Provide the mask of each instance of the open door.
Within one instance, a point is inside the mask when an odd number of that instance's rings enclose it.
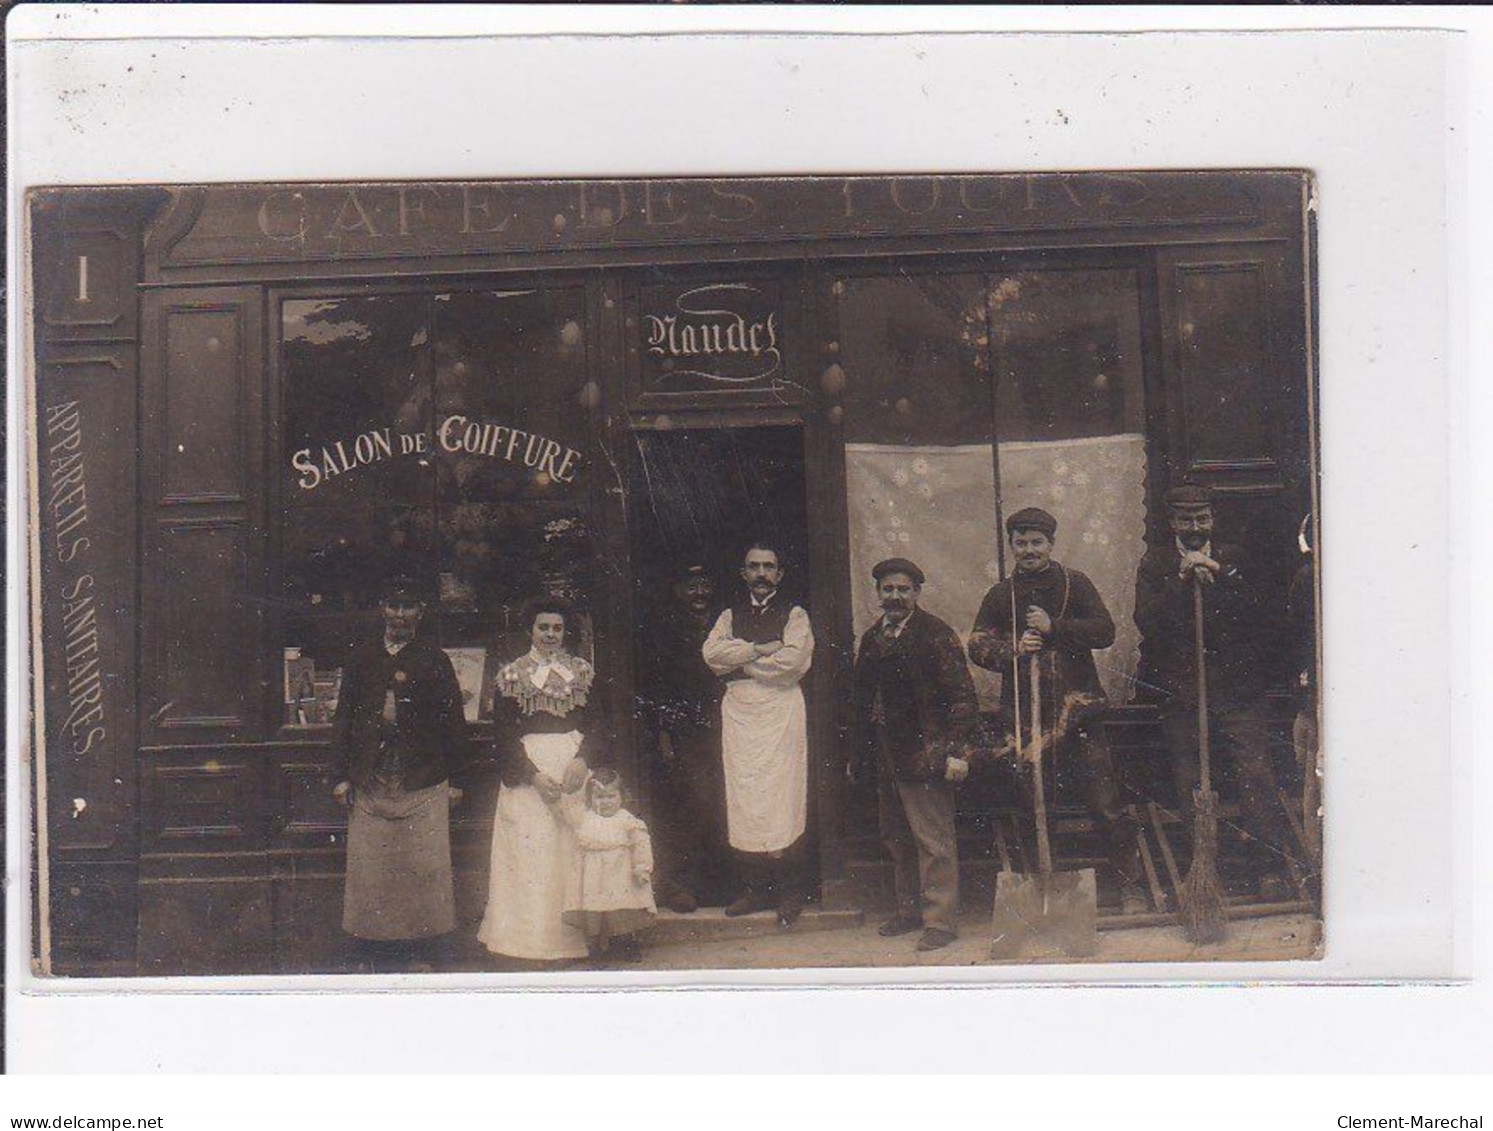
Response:
[[[714,585],[704,627],[741,592],[740,564],[748,543],[763,538],[781,547],[786,572],[782,595],[810,610],[804,438],[799,426],[769,426],[637,431],[629,468],[630,545],[634,585],[634,669],[639,678],[636,736],[640,794],[660,848],[660,874],[670,873],[671,836],[680,825],[704,826],[710,847],[700,850],[699,893],[708,906],[732,896],[724,828],[725,812],[714,765],[691,787],[680,786],[683,769],[665,766],[648,701],[651,685],[691,689],[690,696],[707,699],[709,712],[717,711],[721,684],[710,675],[698,650],[705,630],[684,626],[675,584],[687,567],[699,566]],[[719,748],[695,751],[696,762],[719,763]],[[811,784],[809,834],[812,853],[817,805]]]

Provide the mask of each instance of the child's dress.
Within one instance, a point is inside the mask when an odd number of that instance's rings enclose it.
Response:
[[[603,939],[631,934],[653,923],[657,910],[650,879],[639,883],[634,874],[640,869],[651,875],[653,863],[650,835],[643,821],[623,808],[608,818],[581,805],[578,794],[564,797],[558,809],[576,833],[578,865],[572,870],[563,919],[567,924],[582,929],[591,939]]]

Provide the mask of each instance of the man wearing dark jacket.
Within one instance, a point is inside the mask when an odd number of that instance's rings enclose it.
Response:
[[[1165,495],[1173,542],[1148,550],[1137,570],[1135,621],[1141,632],[1145,680],[1162,697],[1162,722],[1180,804],[1190,814],[1199,779],[1198,680],[1194,624],[1194,585],[1201,587],[1210,747],[1216,781],[1218,764],[1228,761],[1235,767],[1244,822],[1260,860],[1260,896],[1270,899],[1288,896],[1289,833],[1278,800],[1268,745],[1267,675],[1261,649],[1259,593],[1243,550],[1214,540],[1212,497],[1206,487],[1187,484],[1172,489]]]
[[[1031,728],[1030,695],[1031,665],[1037,665],[1042,682],[1043,704],[1042,730],[1057,758],[1080,769],[1085,805],[1107,834],[1110,862],[1119,880],[1122,912],[1135,914],[1146,909],[1139,874],[1138,826],[1122,803],[1102,719],[1107,702],[1092,654],[1113,645],[1116,626],[1096,588],[1087,576],[1052,559],[1057,525],[1055,517],[1035,507],[1012,513],[1005,525],[1017,567],[1011,577],[992,587],[981,604],[970,639],[970,657],[977,665],[1002,674],[1002,713],[1013,736],[1018,694],[1024,728]]]
[[[673,582],[670,604],[650,627],[638,652],[638,666],[657,753],[653,767],[653,804],[650,821],[659,850],[660,874],[657,883],[659,898],[671,911],[690,914],[701,903],[717,905],[728,855],[724,835],[726,818],[720,752],[720,682],[700,654],[714,614],[715,586],[704,564],[690,563],[681,568]]]
[[[907,559],[888,559],[872,569],[884,615],[862,636],[854,670],[854,734],[851,777],[863,781],[875,761],[880,833],[893,862],[897,912],[879,931],[887,938],[924,928],[916,949],[927,952],[947,945],[957,937],[954,922],[958,899],[958,867],[953,784],[967,776],[970,744],[978,721],[978,703],[962,645],[952,627],[917,606],[925,578],[918,566]]]
[[[383,631],[355,649],[345,665],[332,737],[334,795],[350,807],[343,930],[373,945],[374,958],[412,962],[416,948],[408,944],[441,936],[455,927],[454,894],[449,835],[450,771],[465,757],[467,737],[459,687],[450,658],[439,648],[414,637],[424,609],[422,589],[412,579],[400,577],[386,585],[381,604]]]

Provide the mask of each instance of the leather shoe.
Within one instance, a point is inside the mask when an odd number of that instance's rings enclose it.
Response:
[[[897,937],[911,932],[918,929],[923,925],[920,917],[899,914],[883,923],[878,929],[878,934],[882,937]]]
[[[671,894],[665,899],[664,903],[668,910],[680,914],[690,914],[697,910],[698,904],[693,894],[687,891],[678,891]]]
[[[737,917],[774,908],[775,902],[770,892],[756,889],[748,889],[724,909],[724,914],[728,917]]]
[[[925,952],[940,949],[947,946],[957,939],[955,932],[935,927],[925,929],[916,946],[916,951]]]

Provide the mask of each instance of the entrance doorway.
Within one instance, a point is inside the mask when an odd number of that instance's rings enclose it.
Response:
[[[634,654],[638,788],[657,845],[661,898],[669,898],[676,885],[690,890],[704,905],[718,905],[737,894],[725,842],[725,813],[718,734],[712,726],[675,725],[666,749],[659,735],[658,720],[698,712],[699,720],[715,719],[721,683],[706,669],[699,647],[720,611],[742,593],[740,570],[745,548],[756,539],[777,545],[785,572],[781,596],[810,609],[805,451],[802,429],[790,426],[638,431],[629,462],[629,543],[634,588]],[[715,587],[707,609],[687,610],[674,590],[682,572],[699,566]],[[811,843],[817,807],[811,787],[809,825]],[[690,749],[676,748],[681,733]]]
[[[777,426],[636,432],[629,495],[631,501],[632,557],[638,607],[641,611],[667,592],[678,569],[687,564],[703,564],[715,581],[723,605],[733,594],[746,543],[759,538],[781,543],[786,559],[785,595],[806,604],[808,577],[804,443],[801,428]]]

